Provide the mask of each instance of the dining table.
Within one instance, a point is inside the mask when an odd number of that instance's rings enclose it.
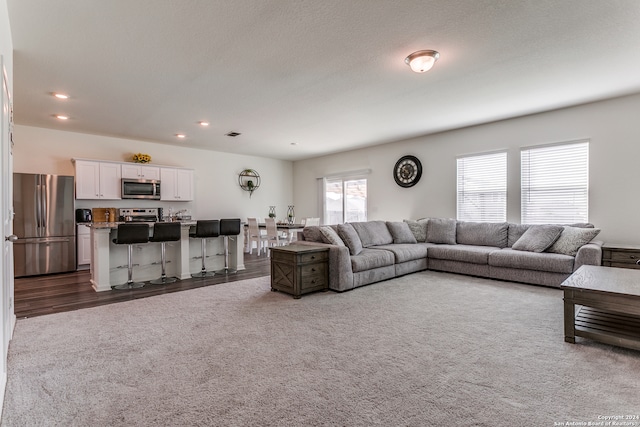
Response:
[[[291,243],[297,240],[297,232],[303,230],[306,224],[300,223],[277,222],[276,226],[278,230],[286,232],[286,238],[289,243]],[[258,223],[259,229],[266,229],[266,223]],[[249,245],[249,241],[246,237],[244,241],[248,243],[247,244],[246,252],[250,251],[249,250],[248,245]],[[245,235],[248,228],[248,224],[244,223],[244,227]]]

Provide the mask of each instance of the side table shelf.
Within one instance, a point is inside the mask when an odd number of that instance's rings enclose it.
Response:
[[[605,243],[602,248],[602,265],[608,267],[616,267],[623,268],[640,269],[640,246],[632,245],[611,244]]]
[[[328,248],[298,245],[287,246],[271,248],[271,290],[284,292],[292,295],[297,299],[304,294],[320,290],[328,290]]]

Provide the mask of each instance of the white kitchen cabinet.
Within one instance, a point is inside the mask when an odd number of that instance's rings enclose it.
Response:
[[[77,224],[77,263],[79,268],[89,266],[91,262],[91,248],[90,233],[90,229],[87,225],[81,224]]]
[[[122,178],[139,179],[156,180],[160,180],[160,168],[156,166],[149,166],[137,164],[122,164],[121,166]]]
[[[193,201],[193,170],[187,169],[165,168],[161,168],[160,174],[161,186],[161,200],[170,201]]]
[[[83,160],[75,160],[76,199],[108,199],[113,200],[120,199],[121,177],[121,165],[118,163],[98,162]]]

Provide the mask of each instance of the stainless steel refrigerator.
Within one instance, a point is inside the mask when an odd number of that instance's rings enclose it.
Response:
[[[74,176],[15,173],[13,177],[14,220],[13,230],[18,239],[13,245],[14,257],[15,277],[19,277],[72,271],[76,270],[76,241],[74,203]]]

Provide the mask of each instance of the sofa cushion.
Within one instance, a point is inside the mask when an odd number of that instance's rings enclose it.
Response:
[[[416,221],[410,220],[403,220],[407,223],[417,242],[426,242],[427,234],[427,228],[428,220],[424,219]]]
[[[507,247],[507,242],[509,225],[507,222],[495,223],[472,222],[458,221],[456,231],[456,242],[459,244],[485,246],[489,246],[501,248]]]
[[[450,244],[456,244],[456,225],[457,221],[455,219],[447,218],[430,218],[427,223],[427,242],[433,243]]]
[[[386,250],[370,249],[364,249],[357,255],[351,256],[351,264],[353,273],[370,270],[376,268],[394,265],[394,254]]]
[[[549,225],[532,225],[523,234],[512,246],[512,249],[517,250],[542,253],[551,246],[559,237],[563,230],[563,226]]]
[[[363,249],[360,239],[358,235],[352,225],[348,223],[344,224],[339,224],[337,232],[339,236],[345,244],[349,249],[350,255],[354,256],[359,254]]]
[[[379,249],[388,251],[394,254],[395,258],[395,263],[401,263],[420,259],[427,258],[427,248],[431,245],[423,244],[415,244],[402,244],[384,245],[372,247],[369,249]]]
[[[487,264],[489,255],[490,253],[501,250],[499,249],[501,248],[484,246],[458,245],[440,245],[436,246],[430,246],[428,249],[428,258],[465,262],[476,264]]]
[[[410,228],[408,224],[404,222],[387,222],[387,227],[393,238],[393,244],[403,244],[407,243],[409,244],[413,243],[414,245],[417,241]]]
[[[540,253],[515,250],[511,248],[505,248],[493,252],[489,254],[489,266],[504,267],[516,269],[521,269],[543,271],[559,273],[573,273],[574,257],[566,255],[549,253]]]
[[[588,243],[599,234],[600,229],[594,228],[581,228],[569,226],[565,226],[559,237],[552,246],[547,249],[548,252],[572,256],[576,255],[580,247]]]
[[[323,237],[328,243],[339,246],[346,246],[342,240],[337,233],[332,227],[328,226],[321,226],[320,231]]]
[[[350,223],[357,233],[364,249],[371,246],[389,244],[393,243],[393,238],[385,222],[383,221],[368,221],[366,222],[356,222]]]

